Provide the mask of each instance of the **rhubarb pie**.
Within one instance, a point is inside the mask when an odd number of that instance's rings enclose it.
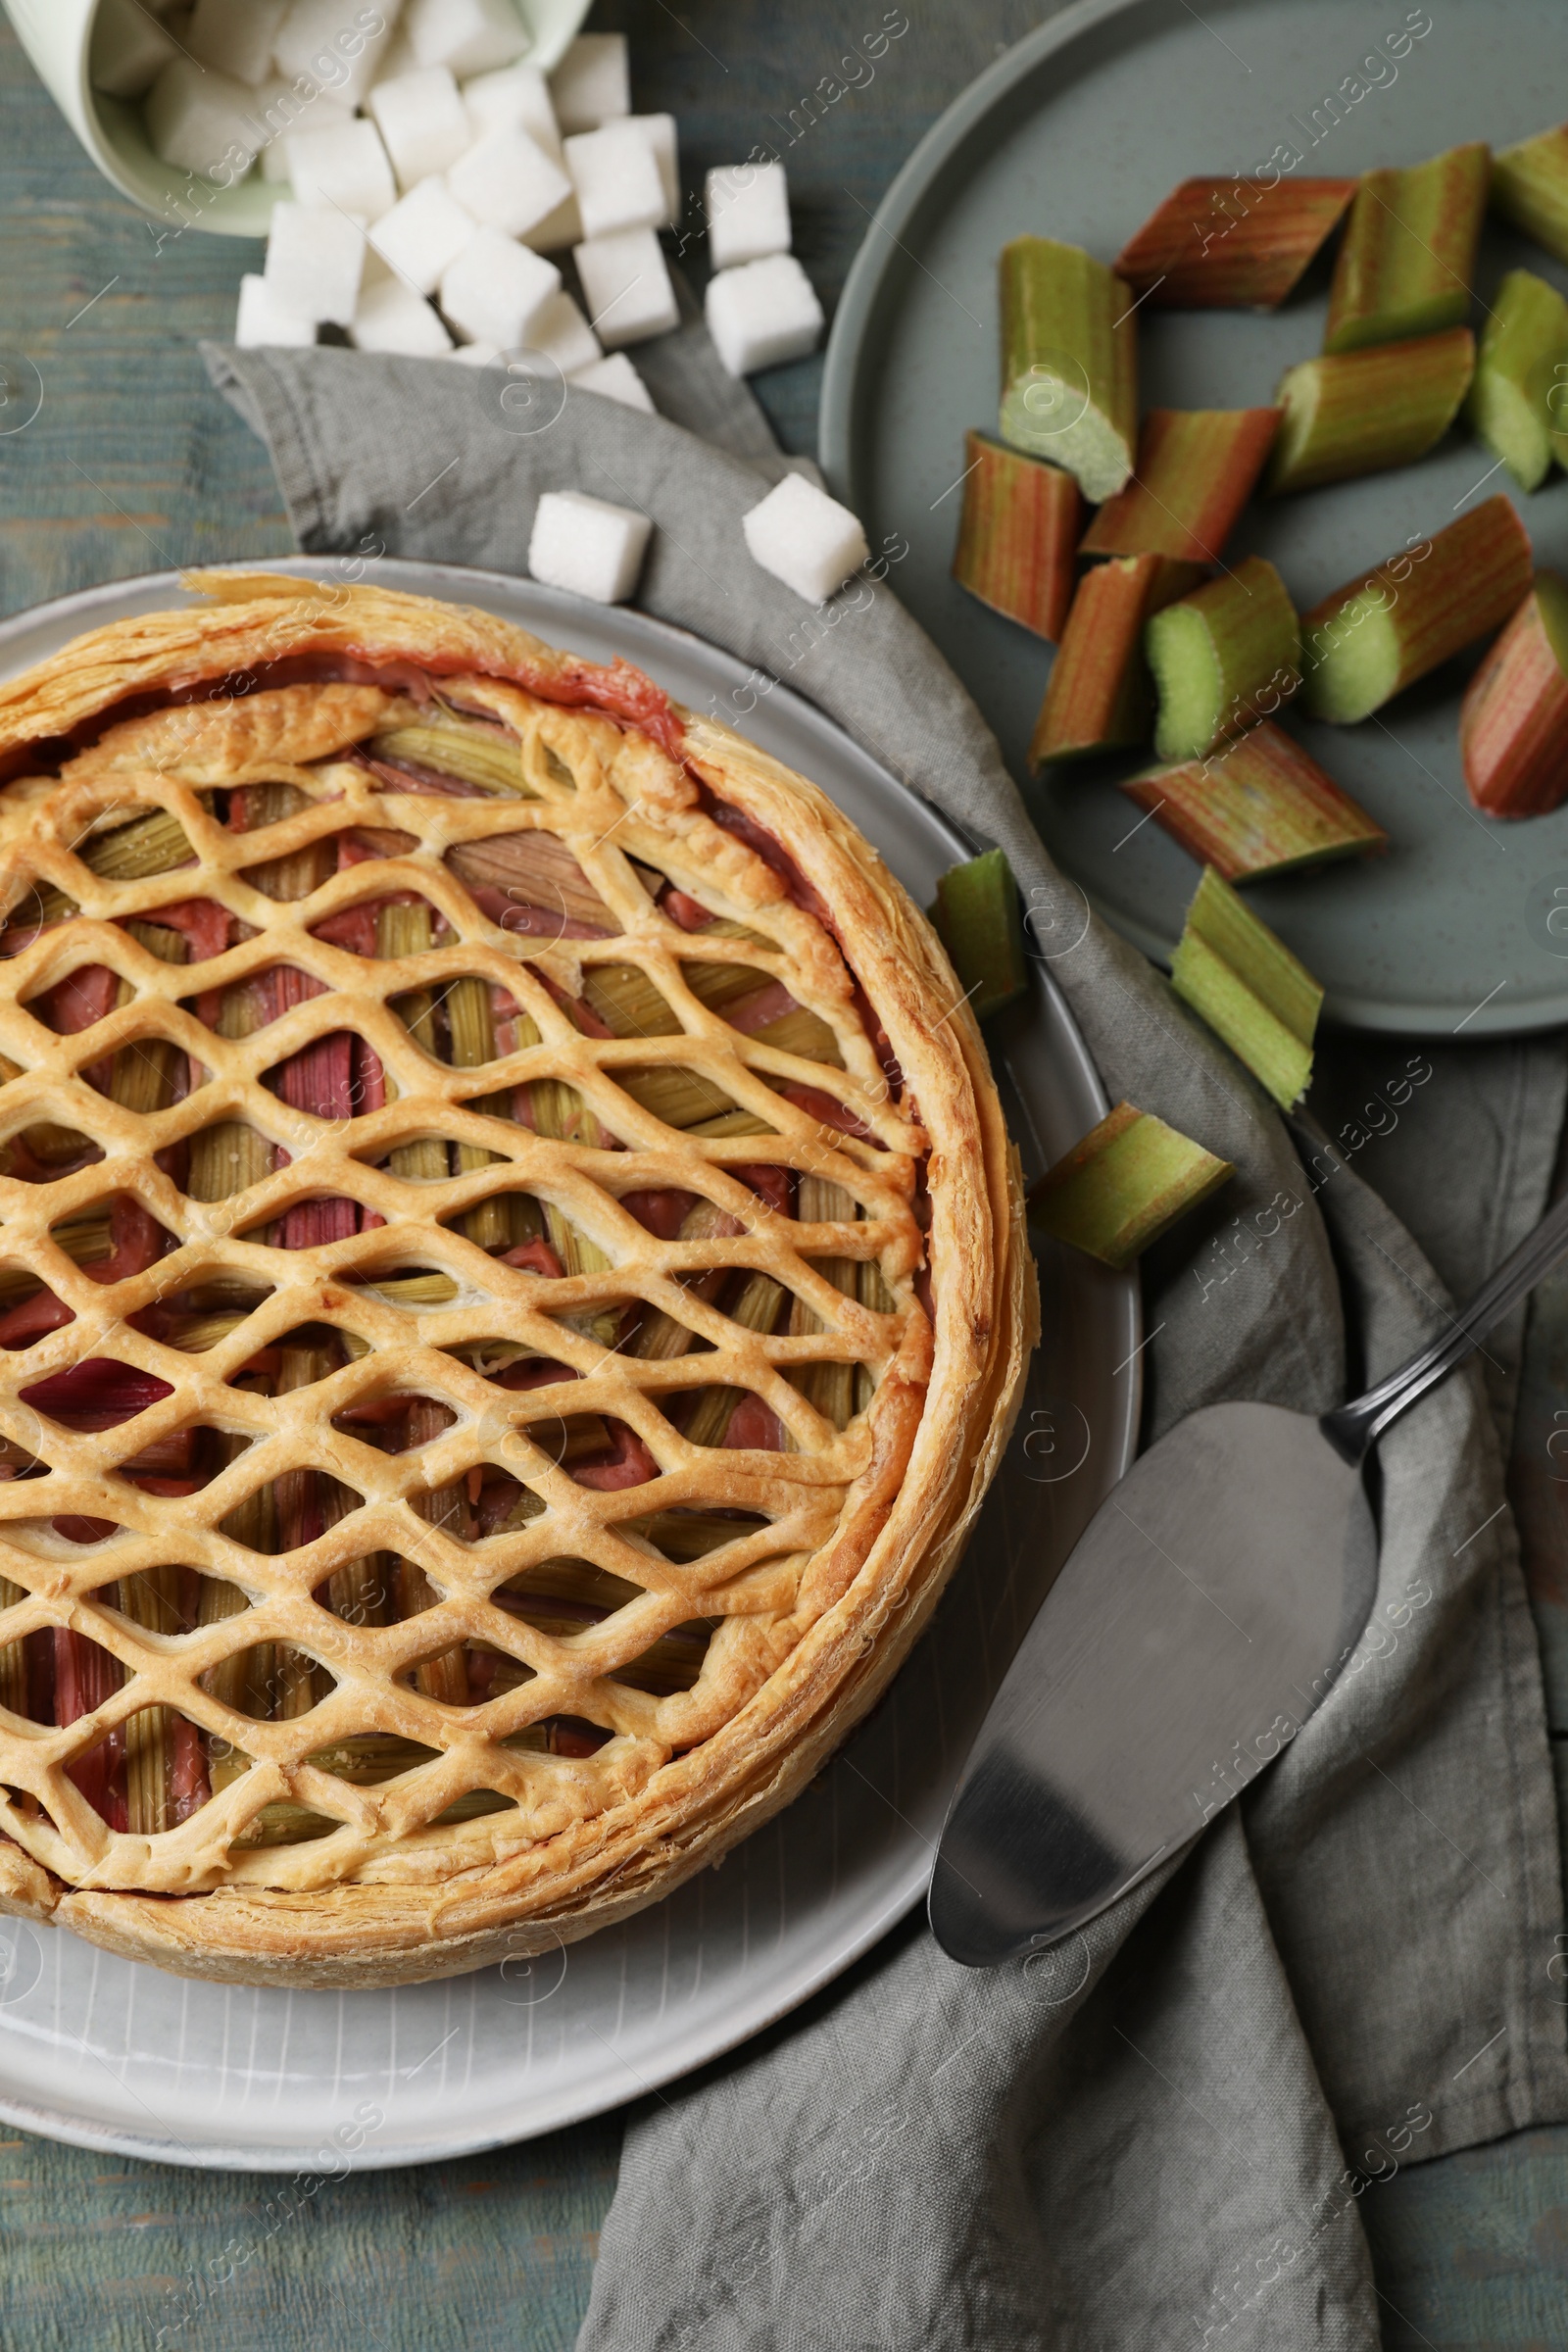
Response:
[[[196,579],[205,603],[105,626],[1,689],[0,1347],[0,1902],[178,1973],[245,1983],[359,1986],[446,1976],[578,1937],[663,1895],[786,1803],[879,1694],[929,1616],[1005,1441],[1036,1314],[1015,1169],[978,1036],[936,939],[873,852],[820,792],[622,664],[579,662],[482,612],[419,598],[253,573]]]

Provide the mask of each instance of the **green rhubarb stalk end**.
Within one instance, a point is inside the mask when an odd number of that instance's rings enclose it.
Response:
[[[1530,538],[1510,498],[1498,493],[1427,539],[1421,539],[1337,590],[1302,617],[1304,699],[1309,714],[1336,724],[1357,722],[1470,644],[1501,627],[1529,593],[1533,574]]]
[[[1568,417],[1560,414],[1568,403],[1568,304],[1556,289],[1529,270],[1513,270],[1504,276],[1482,331],[1474,380],[1466,406],[1466,418],[1484,445],[1504,464],[1523,490],[1534,491],[1545,480],[1555,452],[1568,465],[1568,432],[1559,436],[1558,425],[1568,426]]]
[[[976,1019],[986,1019],[1028,992],[1029,979],[1018,889],[1004,852],[999,848],[950,869],[940,877],[932,918]]]
[[[1230,571],[1152,616],[1145,632],[1145,649],[1159,697],[1153,743],[1159,758],[1173,761],[1202,756],[1217,743],[1242,730],[1294,692],[1299,683],[1300,640],[1297,614],[1277,569],[1263,559],[1251,557]]]
[[[1030,1217],[1046,1232],[1118,1271],[1228,1180],[1235,1168],[1162,1121],[1123,1101],[1042,1177],[1029,1194]]]
[[[1001,258],[1003,379],[1000,430],[1004,442],[1072,472],[1089,500],[1100,502],[1122,488],[1132,469],[1137,421],[1135,299],[1121,279],[1079,248],[1039,237],[1020,237],[1004,248]]]
[[[1301,963],[1211,866],[1204,870],[1172,959],[1171,986],[1255,1076],[1282,1108],[1291,1108],[1306,1091],[1312,1068],[1312,1042],[1324,992]]]
[[[1568,261],[1568,124],[1562,124],[1494,155],[1490,190],[1492,207],[1514,225],[1526,231],[1559,260]]]

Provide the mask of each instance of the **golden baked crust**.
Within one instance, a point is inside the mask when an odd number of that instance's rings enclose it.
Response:
[[[256,1984],[375,1985],[452,1974],[585,1934],[662,1895],[788,1801],[883,1689],[935,1604],[1008,1433],[1036,1310],[1015,1168],[979,1039],[938,942],[875,854],[819,791],[631,671],[579,663],[481,612],[383,592],[222,573],[210,606],[114,624],[0,690],[0,895],[12,985],[0,1009],[0,1342],[11,1349],[0,1411],[0,1907],[53,1917],[106,1947],[189,1974]]]

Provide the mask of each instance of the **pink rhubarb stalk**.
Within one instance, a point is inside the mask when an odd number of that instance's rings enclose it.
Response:
[[[1475,673],[1461,706],[1459,732],[1466,785],[1475,807],[1496,817],[1535,816],[1557,808],[1568,794],[1568,584],[1555,572],[1542,571],[1526,599]]]
[[[958,540],[953,566],[954,579],[981,602],[1052,643],[1059,638],[1073,595],[1076,548],[1084,506],[1073,475],[1040,459],[1006,448],[972,430],[965,439],[967,469]]]
[[[1201,864],[1210,865],[1228,882],[1255,879],[1343,857],[1386,850],[1388,835],[1279,727],[1266,719],[1217,755],[1144,773],[1121,788]]]
[[[1269,455],[1282,415],[1276,407],[1227,411],[1151,410],[1143,421],[1134,480],[1100,508],[1081,543],[1082,554],[1126,556],[1151,553],[1192,564],[1216,563]]]
[[[1030,766],[1148,742],[1152,726],[1154,694],[1143,650],[1144,628],[1152,614],[1195,588],[1204,575],[1199,567],[1150,553],[1096,565],[1082,578],[1054,662],[1029,749]]]
[[[1115,273],[1152,308],[1275,308],[1288,296],[1340,220],[1355,193],[1356,181],[1348,178],[1193,178],[1183,181],[1131,239],[1115,263]]]

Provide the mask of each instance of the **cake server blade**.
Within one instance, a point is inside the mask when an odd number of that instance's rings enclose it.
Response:
[[[1378,1537],[1362,1472],[1370,1447],[1393,1420],[1450,1371],[1568,1250],[1568,1198],[1563,1199],[1431,1345],[1361,1397],[1318,1419],[1266,1403],[1225,1402],[1193,1413],[1138,1460],[1097,1512],[1041,1606],[986,1716],[950,1807],[934,1869],[928,1910],[936,1938],[954,1959],[974,1967],[997,1965],[1068,1936],[1184,1845],[1286,1747],[1334,1686],[1365,1626],[1376,1590]]]

